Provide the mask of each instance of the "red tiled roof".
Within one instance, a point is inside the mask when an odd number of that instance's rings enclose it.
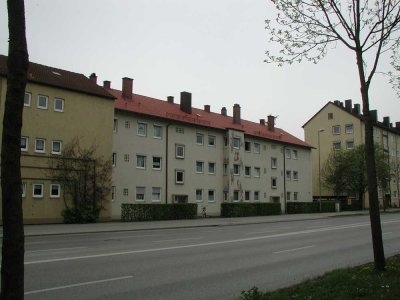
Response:
[[[28,82],[32,82],[65,89],[84,93],[110,99],[114,99],[114,97],[103,88],[99,86],[89,79],[85,75],[51,67],[30,62],[28,72]],[[7,56],[0,55],[0,76],[7,76]]]
[[[224,130],[229,129],[233,129],[241,131],[248,135],[261,138],[308,148],[312,148],[312,146],[281,129],[276,127],[274,132],[269,131],[267,126],[241,119],[241,124],[234,124],[232,117],[210,112],[195,108],[192,108],[192,113],[188,114],[182,111],[179,104],[173,103],[136,94],[132,94],[132,100],[127,100],[122,97],[122,92],[114,89],[109,89],[110,93],[116,97],[115,104],[115,108],[121,110],[154,117],[207,127]]]

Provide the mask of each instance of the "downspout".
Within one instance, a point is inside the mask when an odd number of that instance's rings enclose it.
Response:
[[[168,156],[169,158],[168,154],[169,136],[169,126],[172,124],[167,124],[166,129],[166,157],[165,162],[166,160],[165,173],[165,204],[168,204]]]
[[[286,186],[286,160],[285,158],[286,146],[283,146],[283,166],[284,172],[283,170],[284,187],[284,214],[288,213],[287,212],[287,203]]]

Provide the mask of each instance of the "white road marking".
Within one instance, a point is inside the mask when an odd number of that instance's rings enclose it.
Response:
[[[34,250],[29,250],[25,252],[28,253],[43,252],[54,251],[59,251],[70,250],[81,249],[85,249],[89,247],[70,247],[68,248],[58,248],[50,249]]]
[[[275,230],[265,230],[267,231],[263,231],[251,232],[245,234],[247,235],[262,234],[266,233],[275,232],[277,231]]]
[[[83,286],[108,282],[128,279],[134,277],[132,276],[123,276],[125,277],[121,277],[106,279],[94,281],[85,282],[74,284],[67,285],[50,288],[43,289],[30,291],[24,293],[24,295],[27,295],[40,293],[57,290],[75,287]]]
[[[195,240],[198,240],[204,238],[202,237],[198,237],[194,238],[189,238],[173,239],[164,240],[152,241],[152,242],[156,243],[160,242],[164,242],[179,241]]]
[[[392,234],[392,232],[385,232],[387,233],[382,233],[382,235],[385,235]]]
[[[278,254],[282,253],[291,252],[302,250],[310,248],[315,247],[315,245],[311,245],[309,246],[308,246],[297,248],[290,249],[278,251],[277,252],[273,252],[274,254]]]
[[[234,243],[252,241],[259,240],[282,237],[292,236],[315,233],[319,232],[323,232],[346,229],[353,228],[366,227],[370,225],[369,223],[357,223],[355,224],[348,224],[346,225],[329,227],[311,230],[304,230],[300,231],[269,235],[265,236],[261,236],[238,239],[204,243],[168,247],[128,251],[122,252],[107,253],[94,255],[90,255],[52,259],[25,262],[25,265],[66,261],[85,259],[106,257],[111,256],[116,256],[134,254],[154,252],[190,248],[201,247]],[[387,221],[381,223],[383,224],[392,223],[396,223],[400,222],[400,220],[395,220],[391,221]]]

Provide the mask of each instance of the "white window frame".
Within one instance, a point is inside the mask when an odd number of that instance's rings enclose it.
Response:
[[[333,125],[332,128],[332,134],[335,135],[340,135],[341,133],[341,126],[339,125]]]
[[[35,152],[38,153],[45,153],[46,149],[46,140],[42,138],[36,138],[35,141]],[[43,149],[39,149],[38,151],[38,142],[41,141],[43,142]]]
[[[175,157],[178,159],[184,159],[185,157],[185,146],[181,144],[175,144]],[[182,149],[182,154],[180,154],[178,153],[179,149]]]
[[[287,159],[291,159],[291,154],[292,150],[289,148],[285,148],[285,158]]]
[[[245,194],[244,200],[246,201],[250,201],[251,199],[251,191],[247,190],[246,190],[244,194]]]
[[[216,173],[216,163],[214,162],[208,162],[208,174],[213,175],[217,174]],[[213,168],[213,170],[209,170],[212,168]]]
[[[239,202],[240,200],[240,191],[238,190],[234,190],[233,193],[233,202]],[[235,197],[236,196],[238,197]]]
[[[21,185],[21,197],[24,198],[26,197],[26,190],[27,184],[24,182],[22,182]]]
[[[185,174],[184,170],[175,170],[175,184],[184,184],[185,180]],[[178,181],[178,173],[181,173],[182,175],[182,180]]]
[[[292,151],[292,155],[293,159],[297,160],[298,158],[298,150],[293,149]]]
[[[44,184],[42,183],[34,183],[32,186],[32,197],[35,198],[43,198],[44,190]],[[38,194],[35,194],[35,187],[40,187],[40,192],[42,193]]]
[[[354,149],[354,140],[347,140],[346,143],[346,148],[347,150]],[[349,148],[349,143],[352,143],[352,146],[350,147]]]
[[[160,202],[161,200],[161,187],[152,187],[152,192],[151,201],[154,202]],[[157,196],[157,198],[154,197]]]
[[[113,152],[112,155],[112,166],[115,167],[116,167],[117,159],[117,153]]]
[[[271,157],[271,169],[277,169],[277,158],[273,157]]]
[[[251,177],[251,166],[245,166],[245,170],[244,175],[246,177]]]
[[[199,145],[204,145],[204,134],[200,133],[196,133],[196,144]],[[200,142],[199,140],[200,137]]]
[[[137,135],[139,136],[146,137],[147,135],[147,123],[141,122],[136,123],[138,124],[137,131]],[[141,129],[143,129],[143,133],[142,131]]]
[[[209,189],[207,194],[208,196],[208,202],[212,203],[215,202],[216,202],[216,191],[213,189]],[[210,198],[210,191],[212,194],[212,198]]]
[[[25,136],[21,136],[21,151],[28,151],[29,147],[29,138]],[[22,145],[22,142],[23,138],[25,141],[25,146],[23,149]]]
[[[130,160],[130,155],[128,154],[124,154],[124,162],[129,162]]]
[[[254,175],[252,175],[256,178],[260,178],[261,174],[261,168],[259,167],[254,167]]]
[[[50,198],[60,198],[61,196],[61,188],[60,184],[50,184]],[[57,187],[57,194],[53,194],[53,187]]]
[[[129,189],[127,188],[123,188],[123,196],[127,197],[128,195],[129,197]]]
[[[37,107],[38,109],[42,109],[46,110],[48,109],[48,105],[49,97],[44,95],[38,95],[37,100]],[[40,99],[42,98],[46,100],[45,102],[45,106],[41,106],[40,103]]]
[[[113,131],[114,133],[118,132],[118,119],[116,118],[114,118],[113,123]]]
[[[229,164],[225,163],[223,165],[223,174],[226,175],[228,174],[228,165]]]
[[[340,150],[341,148],[341,142],[339,141],[334,142],[332,144],[333,150]],[[339,145],[338,146],[338,147],[335,146]]]
[[[345,133],[348,134],[353,134],[354,130],[354,128],[353,124],[346,124],[345,127]]]
[[[277,181],[278,180],[277,177],[271,177],[271,188],[273,189],[277,189],[278,184]],[[275,185],[274,183],[275,181]]]
[[[286,175],[285,173],[286,179],[286,180],[291,181],[292,179],[292,174],[291,170],[286,170]]]
[[[288,191],[286,193],[286,200],[289,201],[291,200],[291,193],[292,192]]]
[[[233,139],[233,148],[236,149],[240,149],[241,140],[242,139],[235,137]]]
[[[130,121],[128,120],[127,119],[124,123],[125,128],[128,129],[130,128]]]
[[[154,124],[153,127],[153,138],[158,139],[162,139],[162,128],[164,128],[160,125]],[[160,134],[155,134],[158,132]]]
[[[24,102],[24,106],[29,107],[31,106],[32,100],[32,94],[28,92],[25,92],[24,98]],[[28,100],[28,102],[25,101],[26,100]],[[28,98],[25,97],[28,96]]]
[[[204,162],[202,161],[196,161],[196,173],[200,174],[204,173]]]
[[[233,175],[238,176],[240,176],[240,165],[238,164],[234,164],[233,167]],[[238,170],[235,170],[236,169]]]
[[[140,202],[144,202],[145,200],[145,187],[141,186],[136,186],[135,195],[135,201]],[[143,195],[143,199],[139,198],[138,199],[138,195]],[[143,191],[143,193],[138,193],[142,191]]]
[[[50,153],[57,155],[61,155],[62,149],[62,141],[58,140],[53,140],[52,143],[52,152]],[[56,144],[59,143],[59,151],[55,151],[54,148],[55,144]]]
[[[258,191],[254,191],[254,201],[259,201],[260,199],[260,192]]]
[[[146,160],[147,160],[145,155],[139,154],[137,154],[136,157],[136,168],[139,169],[146,169]],[[139,158],[143,158],[143,166],[139,164],[140,160],[139,162]]]
[[[212,135],[208,135],[208,146],[211,147],[216,147],[216,136]]]
[[[152,159],[152,169],[155,170],[160,171],[162,168],[162,157],[160,156],[153,156]],[[159,167],[155,167],[155,161],[153,160],[158,159],[159,159]]]
[[[196,202],[203,202],[203,189],[197,189],[196,188],[195,193]],[[202,196],[200,197],[202,198],[198,198],[198,195]]]
[[[59,98],[55,98],[54,101],[54,111],[57,112],[63,112],[64,110],[64,106],[65,102],[64,99]],[[58,102],[61,103],[61,107],[62,105],[61,109],[57,108],[56,109],[56,105]]]
[[[116,186],[112,186],[111,189],[111,199],[113,203],[116,199]]]
[[[293,171],[293,181],[298,181],[299,180],[298,177],[299,179],[298,175],[298,171]]]
[[[260,154],[261,149],[261,145],[258,143],[254,143],[254,153],[259,154]]]

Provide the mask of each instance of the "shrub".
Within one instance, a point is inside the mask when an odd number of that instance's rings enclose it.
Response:
[[[196,218],[197,214],[197,204],[191,203],[184,203],[180,204],[121,204],[121,221],[142,221],[163,220],[186,219],[192,219]]]
[[[64,223],[69,224],[95,223],[98,219],[100,212],[101,208],[95,208],[88,206],[81,206],[77,207],[67,208],[62,211],[62,214]]]
[[[277,215],[281,214],[281,207],[280,203],[221,203],[221,217],[237,217],[256,216]]]
[[[321,203],[319,202],[288,202],[287,205],[287,214],[308,213],[316,213],[320,212],[320,204],[321,206],[321,212],[335,212],[335,201],[322,201]]]

